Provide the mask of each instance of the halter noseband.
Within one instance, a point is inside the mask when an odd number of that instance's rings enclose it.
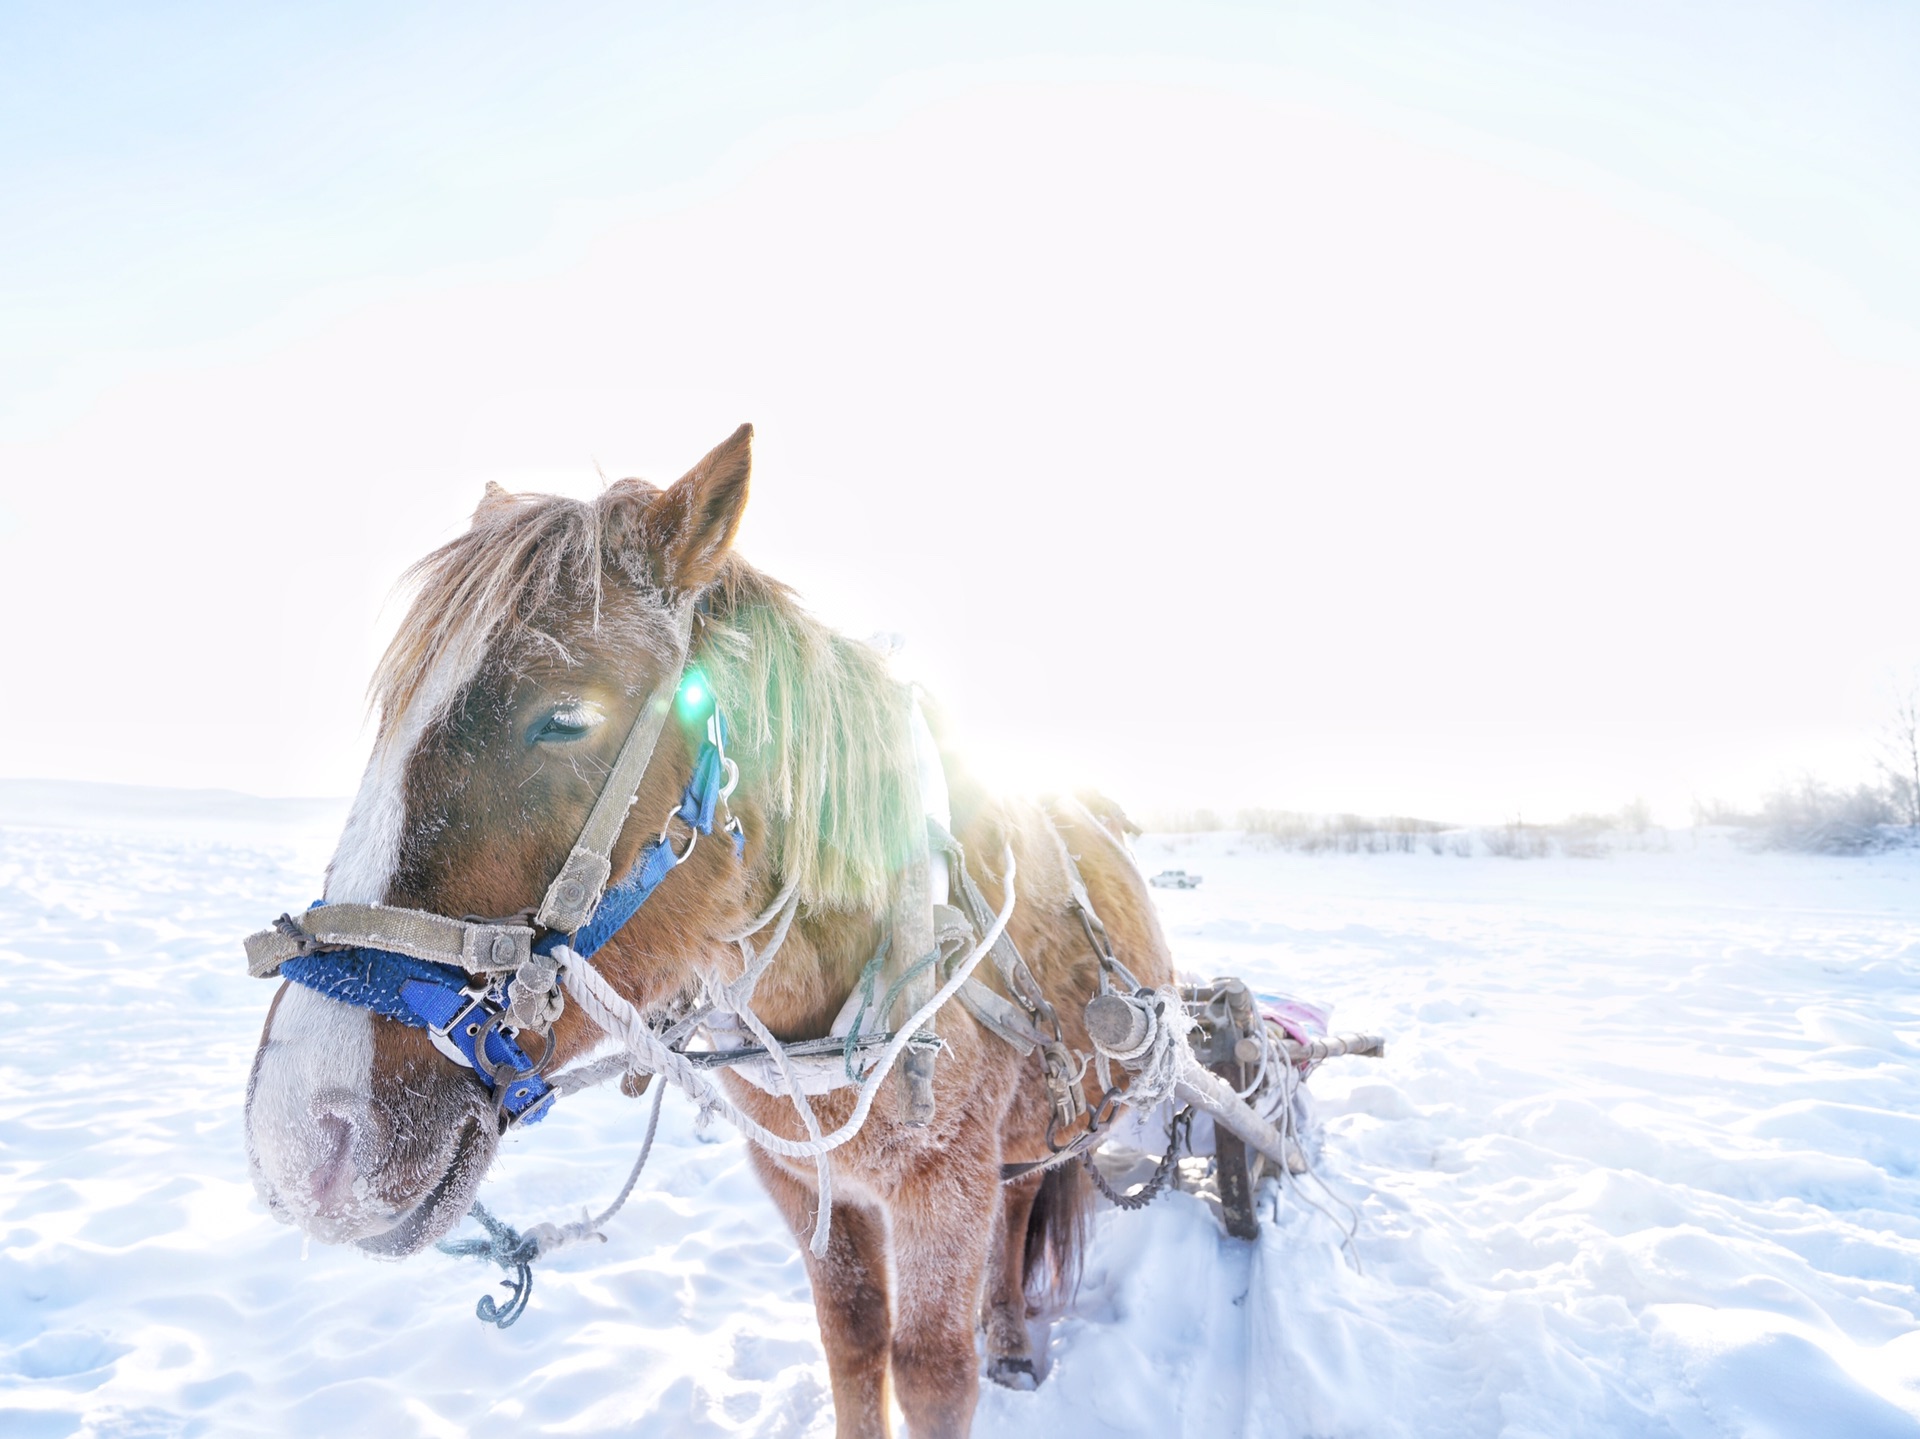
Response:
[[[706,717],[706,737],[679,802],[624,878],[609,888],[610,857],[682,685],[693,611],[680,613],[672,677],[647,695],[574,846],[549,886],[532,923],[464,919],[379,904],[317,902],[299,917],[287,915],[245,940],[250,975],[287,979],[331,998],[425,1030],[440,1053],[474,1072],[493,1096],[505,1127],[544,1118],[556,1093],[540,1074],[552,1052],[551,1026],[562,1011],[559,951],[590,957],[624,926],[671,871],[687,859],[702,834],[713,835],[718,808],[737,784],[738,767],[725,753],[727,725],[716,701]],[[744,833],[731,814],[723,826],[738,859],[744,854]],[[516,1040],[523,1031],[540,1035],[545,1049],[534,1061]],[[688,839],[676,853],[671,833],[675,818],[687,827]]]

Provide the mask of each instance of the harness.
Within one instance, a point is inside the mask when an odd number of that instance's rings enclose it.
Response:
[[[584,958],[600,949],[633,917],[671,871],[690,857],[701,835],[713,836],[721,808],[738,782],[739,768],[726,754],[727,722],[698,672],[685,670],[694,611],[688,606],[679,615],[671,676],[646,696],[575,843],[535,911],[499,920],[461,919],[392,905],[318,902],[298,917],[288,914],[245,941],[250,975],[284,978],[336,1000],[424,1030],[442,1055],[475,1073],[494,1098],[502,1129],[536,1122],[549,1112],[558,1092],[541,1073],[552,1053],[552,1025],[565,1007],[559,983],[562,949]],[[612,851],[678,696],[684,708],[705,714],[705,738],[679,801],[621,881],[608,888]],[[731,813],[722,826],[737,860],[744,856],[744,833]],[[536,1061],[519,1042],[525,1033],[540,1037],[544,1048]],[[672,831],[677,820],[687,836],[677,849]]]

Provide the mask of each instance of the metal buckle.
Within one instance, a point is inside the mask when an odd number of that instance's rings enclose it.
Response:
[[[471,1062],[467,1056],[450,1037],[454,1030],[482,1007],[487,995],[487,989],[476,990],[470,987],[462,992],[468,996],[469,1002],[454,1014],[444,1026],[427,1025],[427,1030],[434,1047],[443,1055],[463,1067],[472,1068]]]

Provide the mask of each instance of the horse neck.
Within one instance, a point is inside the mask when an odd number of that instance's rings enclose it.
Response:
[[[785,1039],[809,1039],[825,1035],[857,985],[861,973],[878,944],[885,923],[876,917],[842,912],[813,913],[795,923],[784,945],[757,984],[752,1001],[755,1011],[775,1034]]]

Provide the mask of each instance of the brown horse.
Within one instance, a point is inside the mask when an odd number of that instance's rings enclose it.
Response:
[[[643,698],[671,682],[677,642],[669,617],[699,597],[691,660],[709,679],[731,723],[740,781],[728,804],[745,830],[744,860],[726,843],[703,843],[597,956],[599,971],[642,1012],[740,974],[742,953],[729,941],[788,886],[798,887],[799,914],[752,1004],[782,1042],[825,1036],[878,944],[921,826],[905,692],[876,653],[807,617],[788,591],[730,552],[748,494],[751,430],[744,426],[669,489],[622,480],[590,503],[488,489],[469,530],[416,567],[417,595],[373,682],[380,720],[375,748],[326,879],[328,900],[389,904],[453,915],[514,915],[535,906],[572,844]],[[984,1323],[989,1375],[1008,1383],[1031,1375],[1028,1300],[1071,1286],[1091,1195],[1074,1164],[1002,1184],[1002,1165],[1044,1157],[1050,1112],[1038,1054],[1022,1055],[952,1003],[939,1012],[932,1121],[909,1124],[904,1094],[889,1083],[857,1137],[830,1154],[835,1198],[824,1258],[807,1257],[841,1436],[888,1433],[888,1378],[913,1435],[966,1434],[979,1391],[975,1331]],[[477,1077],[436,1052],[424,1032],[285,983],[270,1008],[248,1090],[247,1140],[254,1181],[272,1212],[318,1237],[393,1257],[419,1251],[465,1216],[499,1142],[496,1106]],[[990,904],[1004,902],[998,858],[1009,848],[1018,866],[1010,934],[1061,1018],[1069,1048],[1090,1051],[1080,1014],[1097,983],[1095,951],[1070,901],[1071,854],[1117,951],[1144,984],[1171,983],[1170,955],[1114,812],[1073,802],[1022,803],[983,793],[943,745],[955,833]],[[701,736],[669,721],[612,858],[618,877],[677,802]],[[753,1150],[756,1170],[797,1237],[808,1238],[819,1202],[813,1166]],[[805,1137],[791,1102],[728,1076],[728,1093],[744,1112],[782,1136]],[[556,1024],[554,1065],[592,1050],[603,1038],[574,1004]],[[854,1094],[844,1088],[813,1098],[823,1130],[847,1120]]]

